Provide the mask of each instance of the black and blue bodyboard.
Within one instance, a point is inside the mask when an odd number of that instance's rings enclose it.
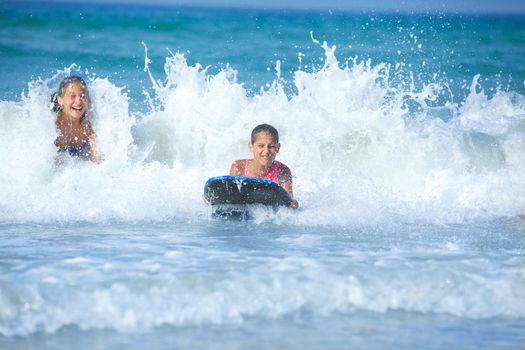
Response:
[[[290,196],[284,188],[273,182],[268,180],[238,176],[221,176],[210,178],[206,183],[204,189],[204,195],[210,205],[212,205],[214,210],[214,215],[224,217],[232,216],[232,217],[248,215],[250,206],[257,205],[269,206],[275,208],[282,206],[288,206],[292,200]]]

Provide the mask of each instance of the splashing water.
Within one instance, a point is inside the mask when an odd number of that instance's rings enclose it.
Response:
[[[156,81],[149,69],[150,59],[145,55],[145,69],[151,78],[155,94],[147,97],[149,112],[129,115],[127,94],[107,79],[93,78],[89,84],[96,117],[95,127],[104,161],[100,166],[81,162],[58,168],[54,166],[54,120],[48,99],[58,79],[71,73],[73,66],[46,80],[33,81],[21,102],[2,102],[0,108],[3,160],[0,170],[7,189],[0,198],[2,220],[44,220],[161,219],[175,216],[200,216],[204,212],[199,198],[203,183],[208,177],[225,174],[231,161],[248,155],[246,146],[251,127],[262,122],[274,124],[280,132],[283,147],[278,157],[292,168],[297,195],[304,209],[294,220],[303,223],[338,223],[395,215],[452,222],[477,217],[514,216],[525,208],[523,150],[525,98],[517,93],[501,91],[488,98],[475,75],[468,98],[460,104],[446,101],[439,106],[433,104],[440,87],[430,83],[420,91],[404,90],[390,84],[396,69],[389,65],[358,61],[341,66],[335,55],[336,47],[323,42],[320,46],[325,52],[324,66],[313,72],[297,70],[294,75],[295,94],[287,96],[280,78],[280,63],[276,65],[277,77],[271,86],[251,96],[237,79],[235,70],[229,67],[211,75],[199,64],[189,65],[183,53],[170,54],[165,61],[165,81]],[[448,120],[438,117],[443,110],[453,117]],[[410,108],[408,101],[418,104],[418,109]]]

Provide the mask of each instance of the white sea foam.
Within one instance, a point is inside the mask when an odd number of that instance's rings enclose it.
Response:
[[[525,210],[525,98],[513,92],[499,91],[489,98],[474,76],[470,93],[465,101],[455,103],[453,97],[436,107],[440,87],[436,84],[427,85],[417,92],[412,85],[404,90],[390,83],[396,69],[386,64],[375,65],[355,60],[343,66],[336,59],[336,48],[324,43],[325,65],[313,73],[299,70],[294,75],[295,94],[286,96],[279,75],[270,87],[251,95],[237,79],[233,67],[212,75],[198,64],[191,67],[181,53],[170,54],[165,63],[165,77],[153,78],[155,94],[146,101],[150,106],[149,112],[130,114],[126,93],[107,79],[92,78],[89,83],[95,113],[94,124],[104,161],[100,164],[71,161],[60,167],[54,165],[56,133],[49,98],[61,78],[76,68],[71,67],[49,79],[31,82],[22,101],[0,101],[0,141],[2,190],[0,194],[0,220],[38,220],[161,220],[174,217],[206,217],[207,210],[201,201],[202,186],[208,177],[226,174],[232,160],[250,156],[246,146],[251,128],[260,123],[274,124],[280,132],[282,148],[278,158],[292,168],[296,196],[303,207],[295,216],[282,211],[288,222],[332,224],[374,220],[392,215],[450,222],[482,217],[517,215]],[[418,104],[419,110],[408,110],[406,99]],[[437,117],[443,110],[453,118],[445,121]]]
[[[83,330],[110,329],[125,332],[142,331],[163,325],[180,326],[240,324],[247,318],[274,319],[304,311],[321,317],[333,314],[351,315],[357,311],[370,311],[380,313],[399,311],[448,314],[473,319],[496,317],[523,317],[525,310],[522,288],[524,269],[504,269],[496,276],[472,268],[470,260],[459,260],[454,264],[429,259],[419,265],[418,269],[408,268],[407,262],[396,255],[378,255],[382,262],[363,269],[359,260],[371,257],[368,253],[364,257],[354,256],[344,271],[335,271],[331,265],[315,259],[292,257],[260,261],[255,265],[245,265],[242,270],[230,270],[222,274],[217,271],[195,273],[181,270],[175,272],[169,264],[158,261],[158,267],[153,274],[149,266],[121,264],[118,271],[108,273],[96,269],[96,263],[81,272],[64,269],[59,280],[43,273],[45,268],[24,275],[19,283],[2,286],[0,297],[0,335],[9,336],[30,334],[40,330],[52,333],[67,325],[75,325]],[[476,264],[487,264],[481,259]],[[23,282],[28,276],[32,281]]]

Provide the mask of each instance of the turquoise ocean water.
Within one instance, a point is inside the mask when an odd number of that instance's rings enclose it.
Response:
[[[121,349],[125,348],[176,349],[413,349],[520,349],[525,341],[525,16],[498,15],[351,13],[347,12],[106,5],[39,4],[2,2],[0,6],[0,323],[0,349]],[[266,121],[280,130],[282,146],[278,158],[293,170],[295,193],[302,206],[298,211],[256,209],[252,222],[231,222],[212,219],[200,197],[207,178],[226,174],[232,160],[249,156],[246,145],[251,128]],[[48,97],[67,74],[81,75],[88,80],[94,111],[94,126],[104,160],[100,165],[70,160],[58,168],[54,164],[56,131]]]

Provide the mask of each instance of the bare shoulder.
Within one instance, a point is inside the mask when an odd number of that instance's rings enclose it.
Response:
[[[236,160],[231,164],[230,171],[230,175],[237,176],[241,175],[243,171],[243,163],[246,161],[243,159],[239,159],[241,160]]]
[[[279,167],[280,171],[280,172],[285,173],[291,173],[291,171],[289,167],[283,163],[281,162]]]
[[[279,170],[279,178],[283,180],[281,181],[291,181],[292,177],[290,168],[283,163],[280,163]]]
[[[245,159],[238,159],[240,160],[235,160],[232,164],[232,166],[235,166],[236,168],[241,169],[243,168],[244,164],[246,161]]]
[[[83,122],[83,129],[86,135],[89,137],[93,135],[95,135],[94,128],[93,130],[92,123],[88,120],[87,120]]]

